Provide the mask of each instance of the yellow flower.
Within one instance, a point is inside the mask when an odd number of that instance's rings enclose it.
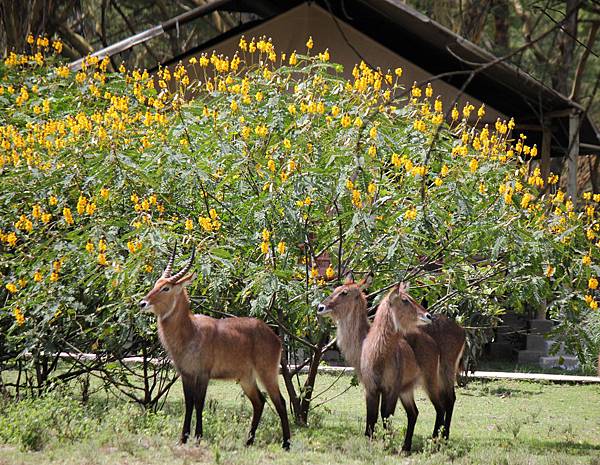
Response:
[[[368,185],[367,190],[370,195],[374,195],[377,189],[376,184],[372,182]]]
[[[538,152],[538,150],[536,144],[534,144],[530,151],[530,156],[532,157],[536,157]]]
[[[373,126],[369,131],[369,137],[373,139],[375,139],[377,136],[378,131],[376,126]]]
[[[148,273],[151,273],[153,270],[153,266],[148,264],[147,263],[144,267],[144,271]]]
[[[13,283],[9,283],[5,285],[5,288],[12,294],[16,293],[17,292],[17,288],[15,284]]]
[[[262,237],[263,241],[267,242],[269,241],[271,236],[271,232],[267,229],[265,227],[262,231]]]
[[[430,83],[428,83],[425,91],[426,97],[430,98],[431,96],[432,98],[433,91],[432,87]]]
[[[136,246],[134,242],[132,241],[128,241],[127,243],[127,247],[130,253],[130,254],[134,254],[136,251]]]
[[[289,150],[291,147],[291,143],[289,139],[285,138],[283,141],[283,146],[287,149]]]
[[[43,278],[43,277],[40,271],[38,270],[36,270],[34,274],[33,279],[36,282],[41,282]]]
[[[19,326],[22,326],[25,322],[25,318],[22,312],[18,306],[14,308],[13,313],[15,320]]]
[[[596,278],[592,277],[590,277],[588,283],[588,288],[594,290],[596,290],[598,286],[598,281]]]
[[[59,278],[59,275],[57,271],[53,271],[50,276],[50,281],[53,282],[57,282]]]
[[[521,206],[521,208],[526,209],[529,205],[533,197],[531,194],[527,193],[526,192],[523,196],[523,197],[520,204]]]
[[[53,206],[57,205],[58,200],[56,196],[52,195],[49,198],[49,203],[52,207]]]
[[[331,263],[326,270],[325,273],[325,274],[328,279],[332,279],[335,275],[335,273],[334,268],[333,270]]]
[[[312,267],[310,271],[310,274],[311,278],[317,278],[319,276],[319,272],[317,267],[313,266]]]
[[[368,150],[368,155],[371,157],[375,157],[377,152],[377,149],[375,145],[371,145]]]
[[[193,230],[193,220],[189,219],[188,218],[185,222],[185,228],[188,232],[189,231]]]
[[[286,251],[286,244],[284,241],[280,241],[277,246],[277,250],[279,254],[283,255]]]
[[[341,124],[343,128],[348,128],[351,124],[351,120],[349,116],[348,115],[344,115],[341,119]]]
[[[98,248],[99,252],[103,253],[104,252],[107,250],[107,244],[105,240],[106,239],[100,239],[98,244]]]
[[[269,251],[269,243],[266,241],[262,241],[260,247],[261,252],[266,255]]]
[[[357,208],[362,208],[363,204],[362,203],[360,190],[354,189],[352,192],[352,204]]]
[[[416,81],[415,83],[414,81],[413,86],[411,89],[411,93],[412,97],[418,98],[421,97],[422,93],[421,89],[416,86]]]
[[[454,121],[458,120],[459,116],[459,112],[457,107],[455,106],[452,111],[451,116],[453,121]]]
[[[362,119],[360,117],[356,117],[354,121],[354,126],[358,128],[362,127],[363,123]]]
[[[91,253],[93,252],[95,248],[93,243],[89,240],[88,240],[85,246],[85,250],[89,253]]]
[[[474,173],[478,168],[478,160],[475,158],[471,159],[471,160],[469,164],[469,168],[472,173]]]
[[[485,115],[485,106],[483,103],[480,108],[478,110],[477,114],[480,119],[484,117]]]
[[[552,277],[554,274],[556,270],[552,265],[547,265],[545,272],[545,275],[548,277]]]
[[[592,261],[591,257],[588,255],[584,255],[582,258],[582,263],[584,266],[588,266],[591,265]]]
[[[99,265],[103,266],[107,266],[108,264],[107,260],[106,259],[106,255],[103,253],[99,253],[97,257],[97,261]]]
[[[313,36],[309,36],[309,38],[307,42],[306,41],[306,46],[310,51],[313,48],[314,44],[312,37]]]
[[[441,178],[437,177],[433,180],[434,184],[438,187],[442,185],[443,184],[443,180]]]
[[[415,220],[417,216],[417,211],[415,207],[410,207],[404,214],[404,218],[408,220]]]
[[[594,300],[592,300],[589,304],[590,309],[595,310],[599,309],[598,308],[598,302]]]
[[[74,222],[70,208],[66,207],[64,207],[63,210],[63,215],[65,220],[67,224],[71,225],[75,223]]]

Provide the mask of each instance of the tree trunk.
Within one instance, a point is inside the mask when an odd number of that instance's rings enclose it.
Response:
[[[303,394],[300,406],[300,418],[301,424],[308,425],[308,414],[309,412],[317,374],[322,355],[322,351],[329,340],[330,335],[328,331],[327,331],[322,334],[317,346],[317,349],[313,353],[311,362],[309,366],[309,372],[303,388]]]
[[[506,53],[509,49],[509,7],[508,0],[493,0],[492,5],[492,10],[494,21],[494,48],[501,54]]]
[[[492,0],[472,0],[467,2],[463,16],[463,21],[461,31],[462,36],[476,44],[480,42],[481,37],[486,21],[487,16],[489,12]]]
[[[558,44],[560,61],[558,64],[557,71],[553,77],[553,87],[564,95],[569,95],[569,80],[574,68],[574,52],[577,35],[578,13],[579,9],[578,5],[581,1],[577,0],[566,0],[565,4],[566,8],[565,13],[567,15],[562,29],[559,33]]]
[[[14,51],[19,53],[28,49],[28,45],[26,39],[29,34],[36,36],[46,32],[48,23],[48,12],[52,11],[55,6],[53,0],[34,0],[30,1],[16,0],[0,0],[0,22],[4,30],[6,41],[6,51]]]

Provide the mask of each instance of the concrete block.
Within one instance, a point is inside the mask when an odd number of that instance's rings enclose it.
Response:
[[[514,360],[515,356],[514,344],[507,342],[494,342],[489,345],[489,352],[488,356],[493,359]]]
[[[547,355],[543,351],[531,350],[522,350],[518,352],[518,363],[529,363],[538,364],[540,357]]]
[[[534,334],[543,335],[551,331],[554,325],[553,321],[549,320],[529,320],[530,333]]]
[[[576,356],[546,356],[540,357],[539,361],[539,365],[543,368],[561,368],[567,370],[576,370],[579,366],[579,362]]]
[[[543,335],[535,334],[527,334],[526,341],[526,346],[527,350],[542,351],[546,352],[547,348],[547,341]]]

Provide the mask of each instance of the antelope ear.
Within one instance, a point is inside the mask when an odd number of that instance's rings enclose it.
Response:
[[[354,278],[352,272],[350,271],[345,275],[345,279],[344,283],[345,285],[354,284]]]
[[[192,273],[185,276],[175,283],[175,284],[180,285],[186,286],[186,287],[190,285],[196,277],[197,276],[196,273]]]
[[[397,287],[396,290],[396,292],[401,292],[408,293],[409,289],[409,283],[405,282],[400,282]]]
[[[367,289],[372,285],[373,279],[373,275],[370,271],[358,284],[361,289],[363,291]]]

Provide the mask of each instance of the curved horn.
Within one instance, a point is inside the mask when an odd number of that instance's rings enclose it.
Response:
[[[195,256],[195,244],[192,248],[192,250],[191,255],[189,260],[182,270],[181,269],[178,273],[171,277],[169,281],[173,282],[174,283],[176,282],[186,274],[190,269],[192,267]]]
[[[177,242],[175,242],[173,248],[171,255],[164,271],[162,276],[163,278],[167,278],[171,277],[172,272],[172,268],[176,255]]]

